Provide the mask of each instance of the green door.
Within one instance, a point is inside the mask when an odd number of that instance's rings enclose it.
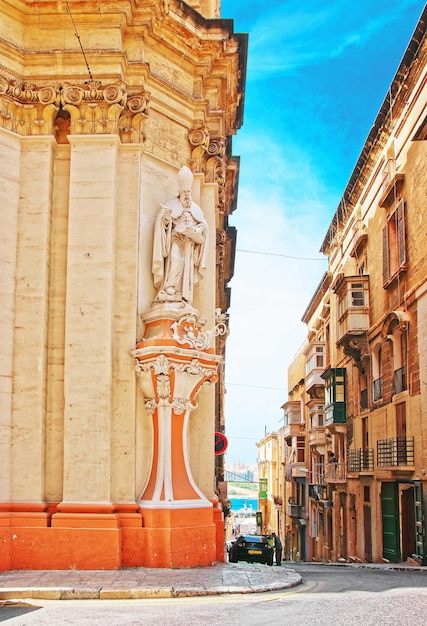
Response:
[[[401,557],[400,552],[399,518],[398,495],[398,487],[397,483],[382,483],[381,495],[382,515],[383,554],[383,558],[393,562],[399,562]]]
[[[414,482],[415,490],[415,523],[416,545],[416,553],[423,565],[427,564],[426,532],[425,527],[424,505],[423,498],[423,488],[421,482]]]

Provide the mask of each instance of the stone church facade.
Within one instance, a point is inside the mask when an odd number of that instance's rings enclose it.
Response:
[[[0,473],[0,569],[112,568],[135,565],[170,567],[208,565],[223,558],[223,519],[215,492],[214,432],[223,426],[222,385],[226,317],[236,235],[227,220],[235,206],[239,163],[232,155],[231,138],[242,124],[247,38],[233,32],[233,21],[219,18],[219,2],[182,2],[178,0],[5,0],[0,7],[0,192],[1,199],[0,272],[1,276]],[[166,303],[167,314],[152,309],[156,294],[152,273],[153,231],[160,206],[178,194],[177,175],[184,165],[192,172],[192,200],[202,208],[209,232],[204,277],[195,285],[192,303]],[[178,418],[177,399],[170,390],[182,369],[190,376],[189,361],[202,375],[185,400],[184,423],[170,435],[166,456],[179,455],[200,506],[192,506],[189,486],[183,513],[176,494],[165,500],[174,503],[140,507],[160,448],[153,415],[141,379],[141,368],[167,378],[170,393],[165,395],[172,421]],[[192,333],[213,341],[183,344],[183,314]],[[147,340],[147,315],[151,310],[150,327],[157,326],[150,354],[138,352]],[[163,356],[171,361],[164,372],[158,364]]]

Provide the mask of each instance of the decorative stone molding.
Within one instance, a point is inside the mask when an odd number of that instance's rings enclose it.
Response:
[[[226,196],[225,192],[227,167],[226,164],[226,139],[223,137],[218,137],[210,138],[208,127],[202,126],[189,131],[188,139],[192,149],[192,153],[190,161],[190,166],[193,172],[198,173],[204,173],[206,178],[206,183],[218,183],[218,207],[220,211],[224,211],[225,201]]]
[[[154,413],[158,407],[171,407],[177,415],[195,409],[198,405],[195,398],[201,387],[196,384],[201,381],[215,382],[217,378],[217,365],[210,367],[194,358],[190,361],[177,361],[173,358],[169,358],[162,354],[153,356],[145,361],[139,360],[145,351],[138,350],[131,352],[137,361],[135,370],[140,379],[144,394],[151,388],[151,394],[145,396],[145,407],[148,413]],[[183,388],[179,386],[177,378],[180,374],[191,377],[194,381],[191,386],[197,385],[197,393],[188,395],[184,397],[182,392],[187,386]]]
[[[206,350],[211,346],[212,338],[227,334],[226,315],[222,313],[220,309],[216,309],[215,314],[216,325],[210,331],[200,332],[200,324],[197,323],[196,316],[192,314],[185,315],[171,325],[173,332],[173,338],[179,345],[187,345],[191,348],[199,350]]]
[[[192,171],[195,173],[203,172],[203,159],[209,147],[209,131],[207,127],[200,127],[189,131],[188,138],[192,151],[190,163]]]
[[[226,247],[228,240],[227,234],[225,230],[221,229],[216,229],[216,264],[218,268],[221,273],[221,277],[223,275],[225,255],[226,255]]]
[[[66,114],[70,118],[69,134],[118,134],[123,143],[143,143],[142,126],[148,115],[150,102],[147,92],[128,93],[126,85],[121,82],[103,86],[100,81],[92,81],[78,85],[52,85],[39,87],[33,84],[20,83],[17,79],[9,79],[0,75],[0,126],[22,136],[46,135],[55,134],[55,121],[60,110],[62,118]]]

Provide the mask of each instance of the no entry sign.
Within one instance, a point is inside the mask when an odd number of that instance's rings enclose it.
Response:
[[[228,444],[227,438],[221,433],[216,432],[215,435],[215,455],[219,455],[225,452],[227,448]]]

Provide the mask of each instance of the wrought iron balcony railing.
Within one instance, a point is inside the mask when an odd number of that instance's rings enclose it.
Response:
[[[355,473],[366,472],[372,472],[374,468],[374,450],[371,448],[362,449],[364,448],[357,449],[349,449],[347,455],[347,471]]]
[[[380,440],[377,441],[377,463],[378,467],[394,467],[412,465],[414,464],[414,437],[398,436],[398,437]]]

